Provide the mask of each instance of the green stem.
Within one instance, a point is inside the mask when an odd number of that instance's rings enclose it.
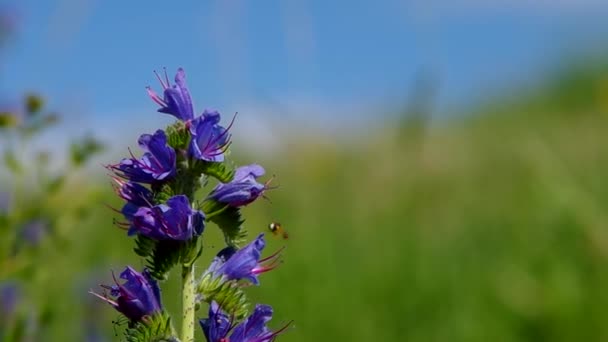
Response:
[[[195,315],[195,295],[194,272],[193,265],[182,266],[182,332],[181,330],[182,335],[181,342],[194,342]]]

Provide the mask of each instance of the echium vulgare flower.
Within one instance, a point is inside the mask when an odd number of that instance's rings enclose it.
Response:
[[[261,304],[256,305],[253,313],[239,324],[234,326],[231,317],[221,310],[220,306],[213,300],[209,308],[209,317],[205,319],[200,320],[201,327],[208,342],[259,342],[272,341],[289,326],[289,323],[277,331],[271,331],[266,325],[272,318],[273,311],[270,306]]]
[[[276,268],[280,262],[281,250],[263,259],[259,259],[265,246],[264,234],[262,233],[254,240],[239,250],[237,250],[233,247],[227,247],[220,251],[213,260],[206,274],[212,274],[214,278],[223,277],[227,281],[245,279],[256,285],[259,285],[258,275]]]
[[[138,141],[140,148],[145,151],[140,159],[132,158],[127,158],[122,160],[117,164],[109,166],[118,176],[134,182],[147,183],[155,183],[173,177],[176,172],[176,154],[174,149],[167,144],[167,138],[165,132],[161,130],[157,130],[153,135],[146,134],[141,135]]]
[[[263,195],[265,191],[269,189],[268,182],[265,184],[258,183],[256,179],[264,175],[265,171],[262,166],[255,164],[243,166],[236,169],[234,177],[232,181],[228,183],[221,183],[216,186],[210,194],[209,198],[221,203],[225,203],[232,207],[238,207],[247,205]]]
[[[119,284],[115,278],[115,285],[110,286],[106,285],[102,285],[103,288],[110,291],[110,295],[115,298],[110,298],[106,295],[100,295],[91,291],[90,293],[100,298],[108,303],[133,322],[141,321],[144,316],[149,316],[162,311],[160,289],[156,281],[150,275],[146,269],[141,274],[129,266],[120,274],[120,278],[126,280],[123,284]]]
[[[153,207],[153,196],[152,191],[140,184],[114,177],[114,181],[119,185],[115,189],[117,194],[123,199],[127,201],[121,210],[121,212],[128,220],[132,221],[134,215],[140,207]]]
[[[190,155],[196,159],[213,162],[224,162],[224,153],[228,148],[230,144],[230,135],[228,132],[232,124],[232,121],[227,129],[219,125],[220,120],[220,116],[219,112],[205,110],[201,116],[193,120],[190,127],[190,131],[192,138],[189,149]]]
[[[188,198],[184,195],[178,195],[172,197],[167,200],[166,204],[161,204],[150,207],[144,206],[138,208],[132,215],[131,225],[128,234],[131,235],[138,233],[155,240],[188,240],[203,233],[204,227],[204,214],[200,211],[191,208]]]
[[[162,100],[150,87],[147,87],[147,91],[152,100],[162,107],[158,110],[159,112],[172,115],[183,121],[188,121],[194,119],[194,110],[190,94],[186,84],[185,78],[186,78],[184,70],[179,68],[175,77],[175,85],[171,85],[165,69],[165,80],[163,81],[156,71],[155,73],[163,89],[163,96]]]

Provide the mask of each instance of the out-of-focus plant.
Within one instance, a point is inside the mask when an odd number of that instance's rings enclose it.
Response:
[[[159,112],[175,116],[178,120],[168,128],[140,136],[138,143],[144,154],[138,158],[133,155],[107,167],[115,173],[116,192],[126,202],[120,211],[127,221],[117,224],[135,238],[135,252],[148,263],[141,273],[128,265],[119,275],[120,281],[114,276],[114,285],[103,285],[104,294],[92,293],[108,303],[126,317],[129,323],[125,335],[127,341],[177,341],[190,342],[194,340],[196,311],[203,302],[209,304],[208,316],[199,321],[208,342],[243,341],[256,342],[271,341],[290,324],[272,332],[266,325],[272,317],[272,308],[267,305],[256,305],[252,313],[243,286],[259,285],[258,275],[273,269],[280,263],[280,251],[262,259],[265,242],[263,233],[244,247],[240,248],[246,237],[240,208],[260,198],[270,189],[269,182],[259,184],[258,180],[266,171],[256,164],[236,168],[226,159],[231,144],[229,128],[220,125],[220,113],[206,110],[196,118],[183,71],[180,67],[175,77],[175,85],[171,85],[167,75],[159,79],[164,91],[162,98],[148,88],[149,95],[160,107]],[[173,327],[171,317],[162,304],[160,286],[169,276],[169,271],[176,266],[181,270],[182,286],[182,325],[179,336]],[[219,252],[205,272],[197,276],[193,265],[203,251],[202,239],[205,228],[212,221],[223,233],[227,247]],[[200,197],[199,192],[213,177],[218,183],[206,196]]]
[[[39,339],[38,332],[54,318],[52,302],[33,302],[27,300],[28,289],[35,287],[38,282],[45,282],[44,277],[40,277],[41,271],[37,266],[49,248],[60,248],[66,252],[69,247],[69,233],[72,226],[59,226],[58,222],[70,216],[78,220],[83,219],[87,212],[76,206],[65,206],[65,210],[56,210],[52,203],[66,195],[64,187],[68,180],[93,156],[102,150],[102,145],[91,137],[86,137],[72,143],[68,156],[69,162],[53,162],[51,151],[43,150],[38,151],[33,148],[35,138],[58,122],[59,116],[46,110],[44,101],[40,95],[30,94],[25,96],[21,104],[0,110],[0,150],[3,162],[0,168],[0,175],[4,181],[0,184],[0,290],[2,294],[2,325],[0,325],[0,341],[26,341]],[[58,171],[52,164],[62,164]]]

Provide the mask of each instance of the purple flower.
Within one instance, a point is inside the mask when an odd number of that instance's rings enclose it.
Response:
[[[157,77],[160,82],[163,89],[163,100],[149,87],[146,87],[148,93],[152,100],[162,107],[158,110],[159,112],[172,115],[183,121],[188,121],[194,119],[194,112],[191,97],[187,87],[185,79],[186,77],[183,69],[179,68],[175,77],[175,85],[171,85],[165,69],[165,81],[155,72]]]
[[[213,162],[222,162],[224,159],[224,153],[230,145],[230,136],[228,133],[232,123],[226,128],[219,125],[220,119],[220,114],[216,111],[209,111],[205,110],[201,116],[193,120],[190,129],[192,135],[192,139],[190,143],[189,151],[190,155],[197,159]]]
[[[233,207],[238,207],[246,205],[252,202],[264,193],[268,188],[269,190],[268,183],[264,184],[259,183],[255,180],[266,172],[262,166],[255,164],[253,164],[237,168],[235,175],[232,181],[228,183],[221,183],[216,186],[208,197],[221,203],[225,203]]]
[[[209,318],[200,320],[201,327],[208,342],[222,341],[223,338],[225,338],[232,327],[232,322],[230,317],[224,312],[220,308],[218,304],[214,301],[212,301],[209,308]]]
[[[149,189],[137,183],[120,179],[115,177],[114,180],[119,185],[115,189],[118,195],[128,202],[121,208],[121,212],[128,220],[132,221],[134,215],[140,207],[152,207],[154,202],[152,197],[153,195]]]
[[[129,266],[120,274],[120,278],[127,281],[120,285],[114,278],[115,284],[112,286],[102,285],[102,287],[110,291],[110,295],[115,298],[108,298],[107,294],[101,295],[90,291],[90,293],[100,298],[113,306],[115,309],[123,314],[132,321],[140,321],[144,316],[148,316],[161,311],[162,309],[160,293],[160,289],[156,281],[150,275],[146,269],[141,273],[137,272]]]
[[[118,164],[109,166],[115,171],[118,176],[135,182],[148,183],[154,183],[174,176],[176,172],[176,155],[174,149],[167,145],[167,138],[163,130],[158,130],[154,135],[146,134],[141,135],[138,141],[140,148],[145,151],[140,159],[130,158],[124,159]]]
[[[259,285],[258,275],[278,267],[281,249],[268,257],[261,259],[261,253],[265,246],[264,234],[262,233],[253,241],[238,251],[233,247],[227,247],[220,251],[211,264],[207,272],[214,274],[214,276],[222,276],[227,280],[235,280],[246,279],[255,285]]]
[[[17,283],[12,281],[0,284],[0,317],[2,317],[2,320],[7,320],[12,317],[16,310],[16,308],[21,296],[20,289]]]
[[[19,233],[19,236],[21,240],[28,243],[33,246],[39,245],[44,237],[47,233],[48,229],[48,225],[46,221],[40,219],[36,219],[28,222],[23,225]]]
[[[201,327],[208,342],[257,342],[272,341],[289,326],[290,322],[280,329],[276,331],[271,331],[266,325],[272,318],[273,311],[270,306],[261,304],[256,305],[253,313],[239,324],[233,327],[232,321],[226,313],[224,313],[216,302],[212,302],[209,309],[209,318],[200,320]],[[230,337],[227,336],[230,332]]]
[[[204,228],[204,214],[200,211],[196,210],[192,210],[188,198],[184,195],[177,195],[169,199],[166,204],[162,204],[151,207],[140,207],[133,215],[129,235],[137,233],[141,234],[155,240],[187,240],[193,237],[201,234]]]

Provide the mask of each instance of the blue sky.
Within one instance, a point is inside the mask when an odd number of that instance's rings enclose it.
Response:
[[[1,92],[7,98],[26,90],[38,90],[51,100],[51,106],[66,113],[74,129],[97,129],[104,135],[111,135],[125,128],[124,122],[148,129],[158,126],[166,118],[154,114],[155,107],[145,94],[145,85],[158,86],[152,71],[166,66],[172,74],[179,65],[185,68],[198,112],[208,106],[229,114],[239,110],[241,121],[255,121],[257,116],[279,120],[285,118],[314,127],[326,122],[343,123],[352,119],[378,118],[384,107],[401,103],[419,70],[429,70],[438,82],[437,104],[442,111],[481,97],[491,89],[531,82],[565,57],[602,48],[608,41],[608,2],[597,0],[475,0],[437,1],[333,1],[311,0],[293,1],[235,0],[191,1],[47,0],[23,0],[14,3],[22,22],[18,35],[3,56]]]

